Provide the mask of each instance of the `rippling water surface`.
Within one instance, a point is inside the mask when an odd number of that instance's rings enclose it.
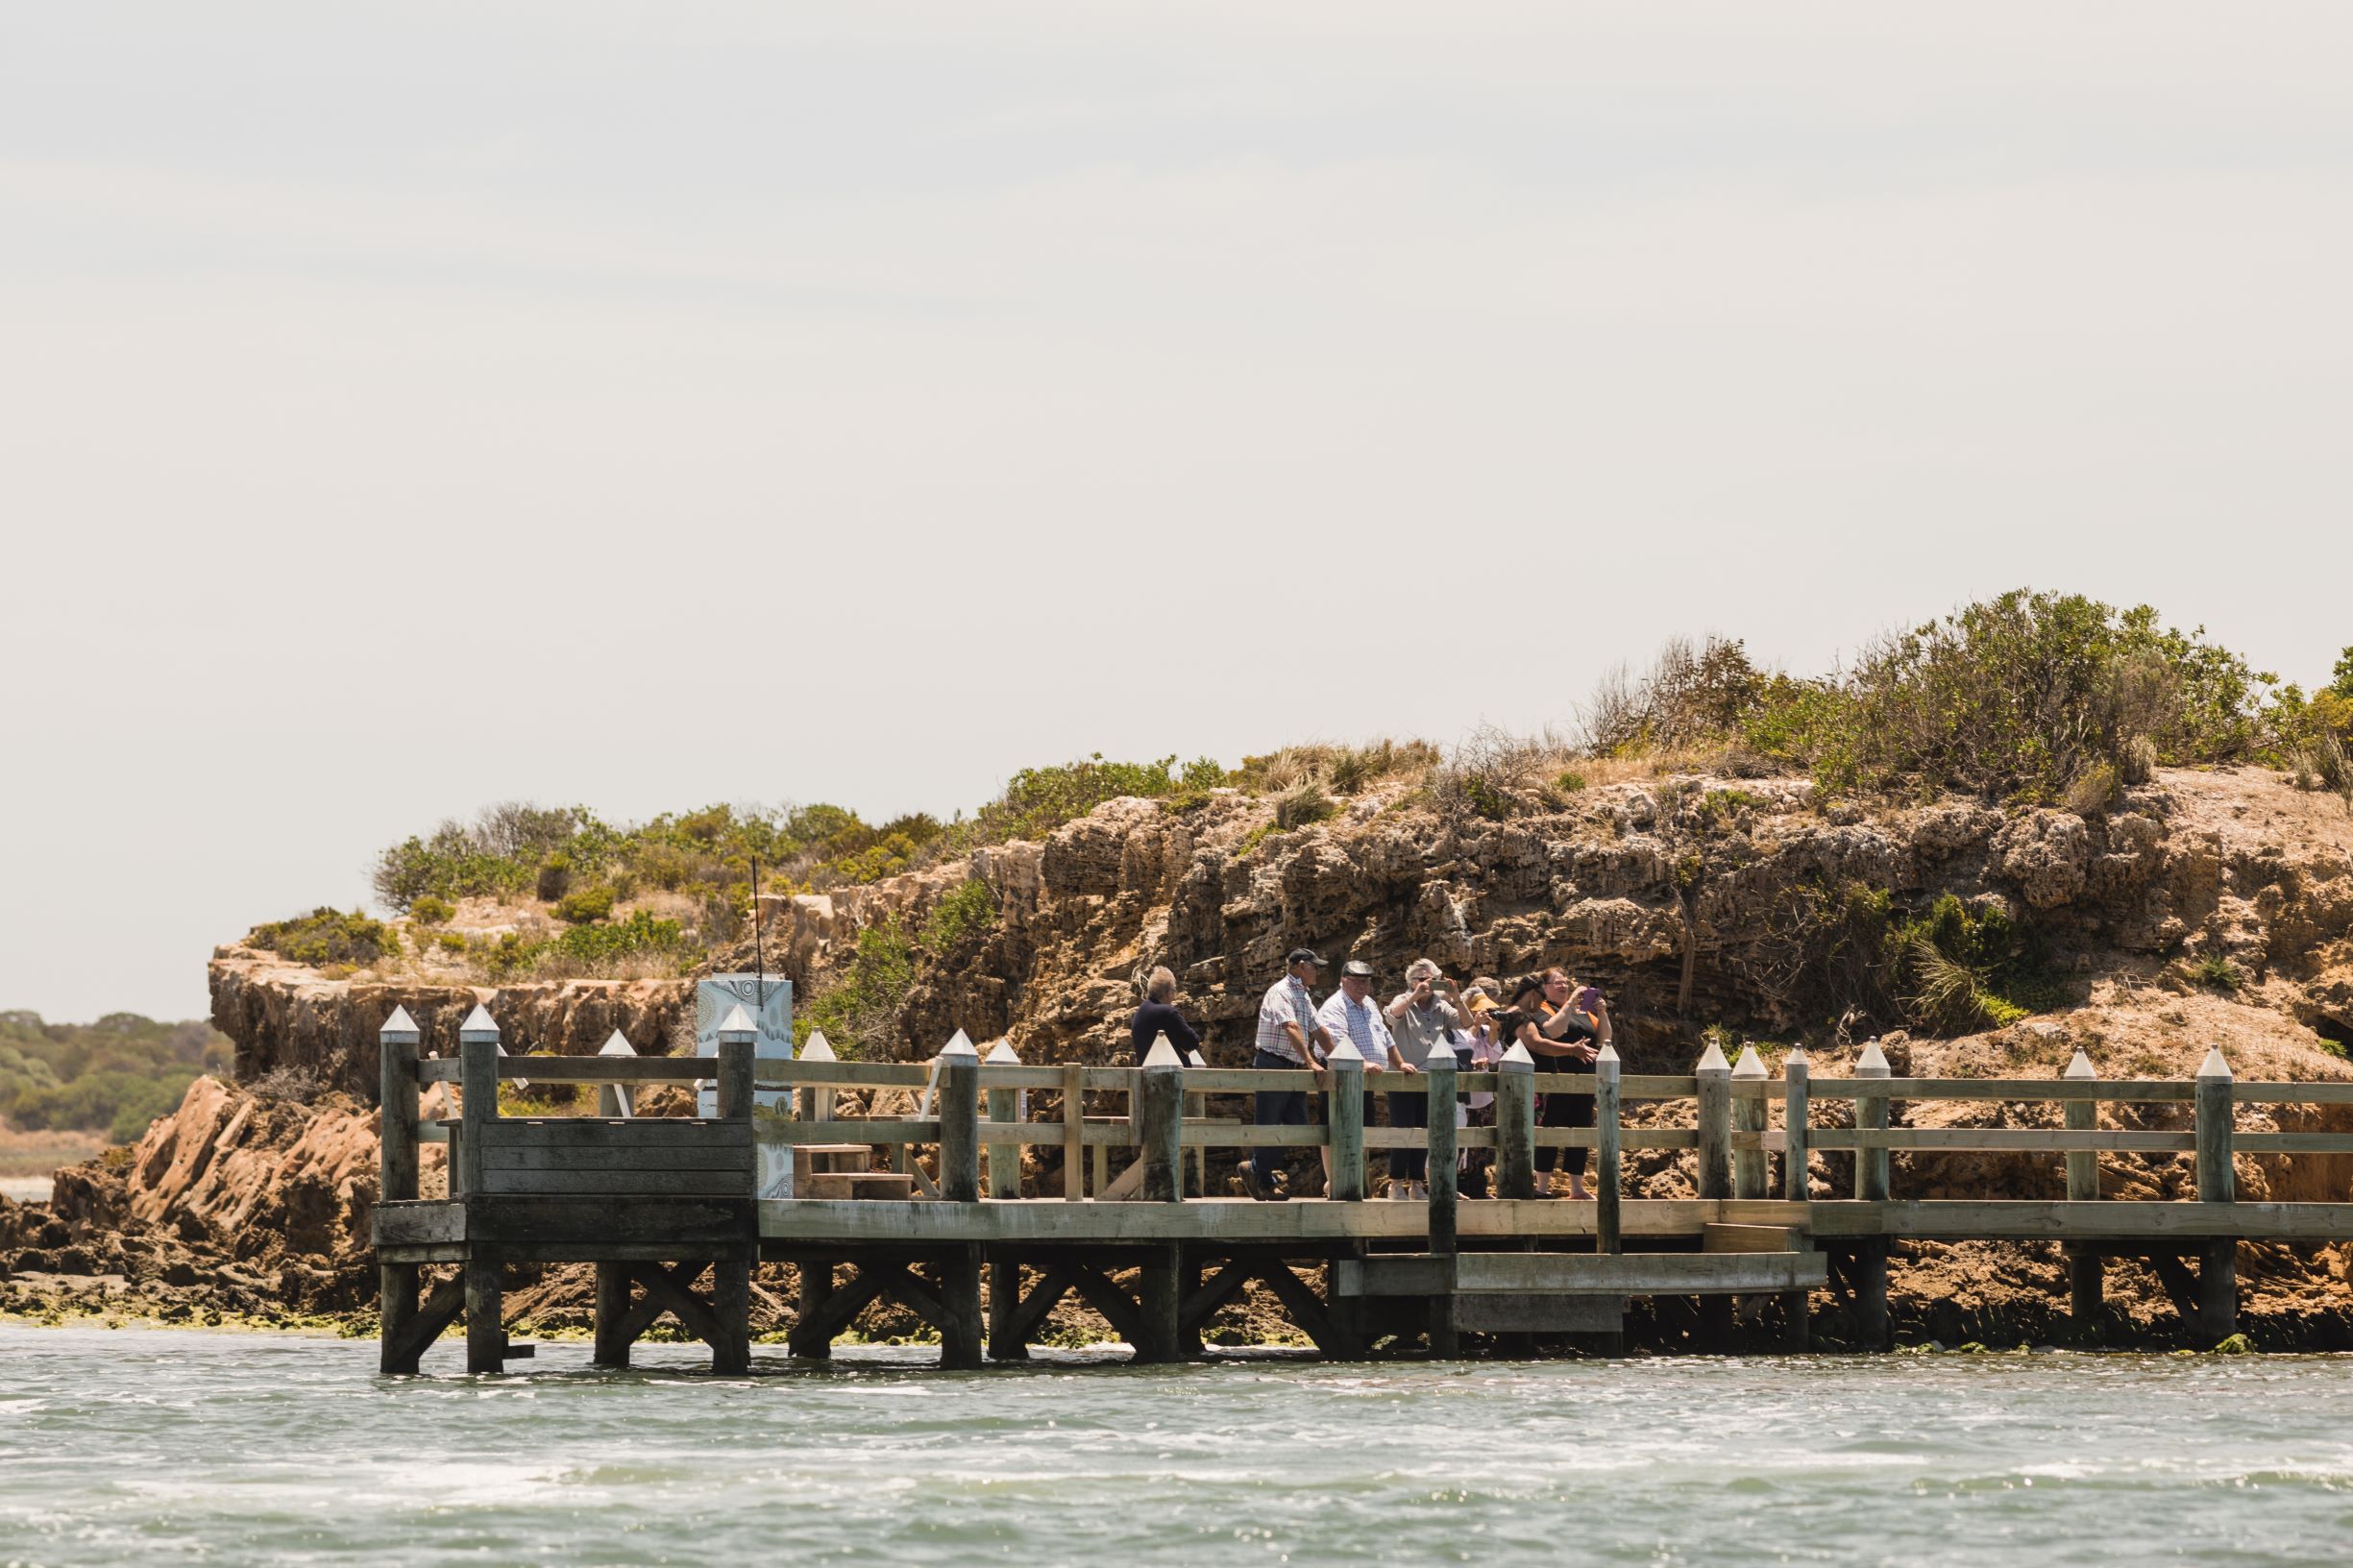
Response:
[[[1600,1562],[2336,1562],[2353,1551],[2353,1358],[2124,1358],[2065,1355],[1352,1366],[1281,1360],[1134,1371],[1077,1360],[967,1376],[931,1371],[919,1352],[861,1351],[821,1370],[765,1359],[751,1379],[711,1380],[686,1347],[641,1347],[642,1367],[625,1375],[589,1370],[585,1345],[544,1344],[532,1371],[469,1381],[442,1347],[438,1377],[378,1379],[372,1343],[251,1335],[0,1326],[0,1563],[722,1563],[844,1558],[913,1563]]]

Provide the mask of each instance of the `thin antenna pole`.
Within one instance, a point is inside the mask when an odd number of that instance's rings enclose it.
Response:
[[[750,858],[750,881],[755,932],[755,1013],[763,1013],[765,1005],[765,978],[764,943],[759,895],[758,866],[756,855]]]

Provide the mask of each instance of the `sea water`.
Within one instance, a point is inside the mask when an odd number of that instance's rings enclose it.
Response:
[[[549,1343],[515,1375],[466,1378],[453,1342],[434,1349],[422,1378],[379,1378],[372,1342],[255,1335],[0,1325],[0,1563],[741,1564],[818,1561],[1081,1563],[1933,1563],[2338,1562],[2353,1555],[2353,1358],[2033,1354],[1356,1364],[1265,1358],[1161,1369],[1063,1353],[1029,1366],[944,1375],[924,1351],[859,1350],[813,1366],[760,1348],[752,1377],[712,1379],[696,1348],[642,1345],[632,1372],[592,1370],[585,1344]]]

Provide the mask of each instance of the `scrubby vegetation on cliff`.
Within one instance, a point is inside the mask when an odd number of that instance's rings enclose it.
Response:
[[[1740,643],[1712,638],[1703,649],[1676,642],[1642,677],[1620,671],[1605,682],[1583,716],[1582,748],[1598,757],[1748,752],[1770,763],[1805,770],[1827,791],[1959,791],[2022,803],[2106,806],[2119,786],[2145,781],[2153,767],[2247,763],[2308,768],[2353,742],[2353,649],[2339,661],[2333,683],[2311,698],[2203,637],[2164,626],[2147,605],[2121,611],[2083,596],[2016,591],[1869,644],[1848,670],[1804,679],[1757,669]]]
[[[755,865],[765,891],[788,894],[870,885],[1013,841],[1039,842],[1113,799],[1135,796],[1186,815],[1237,794],[1259,813],[1230,847],[1237,860],[1336,817],[1377,789],[1387,811],[1432,810],[1444,820],[1500,821],[1564,811],[1587,789],[1636,779],[1674,782],[1679,775],[1809,777],[1817,808],[1835,799],[1919,803],[1955,793],[2012,809],[2053,806],[2096,819],[2160,767],[2263,764],[2307,790],[2335,790],[2353,805],[2353,648],[2310,694],[2144,606],[2120,610],[2086,597],[2019,590],[1871,642],[1843,669],[1804,677],[1758,667],[1739,640],[1672,641],[1647,671],[1614,671],[1561,734],[1472,733],[1447,750],[1423,741],[1289,746],[1229,769],[1213,759],[1086,760],[1017,772],[996,799],[944,821],[918,812],[873,825],[844,806],[719,806],[617,826],[584,808],[505,803],[385,849],[373,873],[378,897],[407,919],[398,929],[329,911],[258,928],[252,943],[334,974],[383,963],[495,982],[570,976],[674,977],[745,936]],[[1988,956],[1948,920],[1924,934],[1924,910],[1893,911],[1896,935],[1856,940],[1877,966],[1861,994],[1918,1022],[1997,1018],[2035,990],[2016,955]],[[1702,790],[1697,803],[1728,828],[1755,803],[1738,787]],[[1688,889],[1710,870],[1704,844],[1688,851],[1678,884]],[[1853,910],[1855,889],[1821,888],[1826,912]],[[895,940],[912,953],[923,945],[911,926]]]

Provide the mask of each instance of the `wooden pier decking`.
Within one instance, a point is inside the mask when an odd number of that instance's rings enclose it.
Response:
[[[1534,1066],[1517,1046],[1494,1073],[1382,1074],[1384,1092],[1495,1093],[1496,1126],[1364,1127],[1361,1061],[1344,1044],[1324,1074],[1188,1066],[1163,1042],[1141,1068],[1022,1066],[1001,1047],[985,1063],[960,1034],[931,1064],[754,1062],[749,1019],[730,1017],[714,1058],[502,1056],[496,1024],[478,1008],[462,1028],[456,1059],[419,1059],[420,1031],[399,1011],[381,1030],[381,1193],[373,1227],[381,1284],[381,1370],[412,1374],[428,1347],[462,1318],[470,1372],[499,1372],[513,1355],[501,1319],[504,1268],[513,1263],[594,1262],[597,1362],[625,1366],[632,1342],[664,1314],[711,1346],[715,1372],[748,1371],[752,1265],[789,1260],[803,1282],[790,1353],[816,1359],[876,1299],[897,1301],[939,1330],[946,1367],[1020,1360],[1054,1306],[1075,1293],[1147,1361],[1200,1354],[1204,1325],[1255,1279],[1325,1356],[1356,1359],[1386,1339],[1455,1356],[1470,1335],[1508,1350],[1557,1334],[1614,1348],[1630,1297],[1696,1298],[1703,1322],[1777,1311],[1784,1347],[1804,1348],[1808,1291],[1837,1290],[1875,1347],[1887,1341],[1887,1249],[1895,1238],[2057,1240],[2069,1244],[2073,1311],[2096,1315],[2103,1256],[2146,1258],[2196,1332],[2218,1339],[2235,1331],[2238,1239],[2353,1239],[2353,1203],[2238,1203],[2233,1160],[2243,1154],[2353,1154],[2353,1133],[2235,1133],[2235,1104],[2353,1104],[2353,1083],[2236,1083],[2218,1049],[2194,1080],[2098,1080],[2083,1056],[2058,1080],[1895,1079],[1874,1047],[1850,1079],[1814,1079],[1799,1051],[1772,1080],[1752,1050],[1730,1065],[1712,1047],[1690,1076],[1626,1076],[1606,1050],[1594,1074],[1546,1075],[1542,1092],[1595,1095],[1593,1128],[1536,1127]],[[2066,1161],[2066,1200],[1900,1200],[1889,1191],[1894,1150],[2048,1153]],[[499,1080],[618,1086],[716,1080],[716,1117],[501,1116]],[[1204,1153],[1271,1145],[1330,1150],[1329,1195],[1279,1203],[1201,1195]],[[2113,1152],[2194,1155],[2196,1202],[2101,1199],[2098,1161]],[[1905,1102],[1953,1099],[2062,1105],[2066,1128],[1900,1127],[1892,1113]],[[1270,1128],[1206,1114],[1212,1099],[1304,1086],[1331,1088],[1327,1124]],[[1698,1196],[1657,1201],[1621,1196],[1623,1155],[1637,1148],[1696,1151]],[[1596,1150],[1592,1200],[1535,1199],[1533,1151],[1544,1146]],[[1428,1202],[1367,1197],[1366,1157],[1427,1143]],[[2190,1130],[2099,1129],[2093,1117],[2099,1102],[2189,1105]],[[912,1117],[837,1116],[842,1089],[898,1089],[923,1097]],[[1853,1198],[1809,1197],[1808,1151],[1851,1158]],[[1497,1196],[1464,1200],[1455,1186],[1458,1150],[1492,1148]],[[448,1143],[451,1196],[419,1199],[419,1145]],[[1691,1126],[1627,1126],[1625,1101],[1690,1102]],[[421,1123],[420,1094],[434,1082],[457,1087],[460,1115]],[[790,1115],[754,1109],[754,1090],[797,1090]],[[1021,1150],[1043,1146],[1057,1166],[1024,1182]],[[1851,1104],[1851,1125],[1817,1126],[1816,1106]],[[1089,1096],[1125,1099],[1125,1115],[1089,1115]],[[919,1196],[797,1195],[807,1188]],[[456,1273],[427,1289],[428,1269],[453,1263]],[[1324,1264],[1321,1290],[1297,1270]],[[1115,1181],[1109,1155],[1135,1156]]]

